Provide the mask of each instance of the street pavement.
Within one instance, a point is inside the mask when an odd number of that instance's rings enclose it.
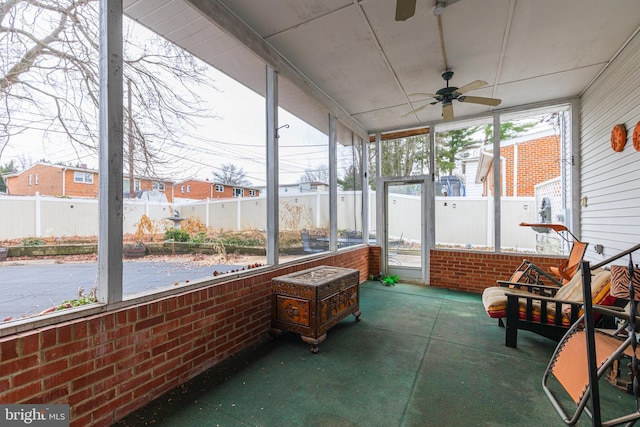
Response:
[[[0,263],[0,321],[9,318],[17,319],[21,317],[35,315],[48,308],[59,305],[65,300],[78,298],[78,288],[84,288],[84,295],[88,294],[93,286],[97,284],[97,262],[75,263],[58,263],[50,262],[6,262]],[[215,270],[221,273],[243,267],[231,265],[211,265],[201,266],[183,262],[151,261],[123,261],[123,293],[125,298],[155,289],[173,287],[178,282],[185,282],[212,276]]]

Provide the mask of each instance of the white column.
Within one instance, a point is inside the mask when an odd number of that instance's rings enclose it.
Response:
[[[277,138],[278,118],[278,76],[276,71],[268,65],[266,68],[266,140],[267,184],[267,250],[266,256],[267,264],[274,265],[278,263],[279,251],[279,195],[278,188],[279,184],[278,169],[278,142]]]
[[[122,104],[123,94],[122,28],[123,14],[122,0],[99,0],[100,47],[99,68],[100,89],[99,96],[99,223],[98,266],[98,300],[103,303],[114,303],[122,300],[122,266],[123,208],[122,197],[123,181],[122,177],[123,153],[123,108]]]

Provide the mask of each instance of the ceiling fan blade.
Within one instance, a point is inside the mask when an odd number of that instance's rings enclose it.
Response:
[[[453,110],[453,106],[450,102],[449,104],[443,104],[442,112],[442,116],[444,121],[448,121],[453,120],[454,116]]]
[[[433,105],[428,103],[416,109],[411,110],[410,112],[405,114],[401,116],[401,118],[405,118],[426,108],[431,105]]]
[[[458,94],[463,94],[467,92],[481,88],[488,85],[488,83],[484,81],[478,80],[476,80],[455,90],[455,92],[460,93]]]
[[[431,93],[414,93],[407,95],[411,97],[414,96],[422,96],[431,98],[439,96],[439,95]]]
[[[471,96],[461,96],[456,99],[461,102],[472,103],[493,106],[497,106],[501,103],[501,99],[481,97]]]
[[[396,7],[395,21],[404,21],[411,17],[415,14],[416,0],[397,0]]]

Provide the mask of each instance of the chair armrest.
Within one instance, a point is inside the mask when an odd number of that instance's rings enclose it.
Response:
[[[584,305],[583,302],[579,302],[568,300],[554,299],[556,298],[539,295],[529,295],[518,293],[507,292],[505,292],[505,296],[514,296],[523,299],[530,300],[534,300],[552,302],[556,304],[569,305],[577,306],[581,307]]]
[[[512,286],[516,288],[539,288],[551,290],[559,290],[561,287],[550,285],[528,284],[527,283],[515,282],[500,280],[495,281],[499,286],[504,287],[510,287]]]
[[[551,282],[551,284],[559,287],[562,286],[562,282],[560,281],[555,277],[554,277],[547,272],[531,262],[532,261],[524,260],[528,267],[535,271],[538,275],[543,276],[545,280],[547,280]]]
[[[607,316],[613,317],[617,317],[630,322],[630,316],[628,312],[624,308],[615,306],[610,306],[594,305],[593,307],[594,311]],[[640,324],[640,316],[636,316],[636,322]]]
[[[535,284],[529,284],[517,282],[502,281],[497,281],[498,286],[508,288],[512,288],[516,289],[525,290],[532,293],[535,291],[553,295],[557,292],[560,288],[556,286],[552,286]]]

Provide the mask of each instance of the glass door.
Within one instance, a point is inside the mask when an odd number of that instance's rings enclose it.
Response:
[[[428,263],[427,254],[425,218],[427,214],[426,205],[426,196],[427,184],[426,176],[399,179],[383,179],[384,197],[383,219],[384,223],[384,254],[385,270],[387,275],[398,275],[401,280],[413,282],[425,283]]]

